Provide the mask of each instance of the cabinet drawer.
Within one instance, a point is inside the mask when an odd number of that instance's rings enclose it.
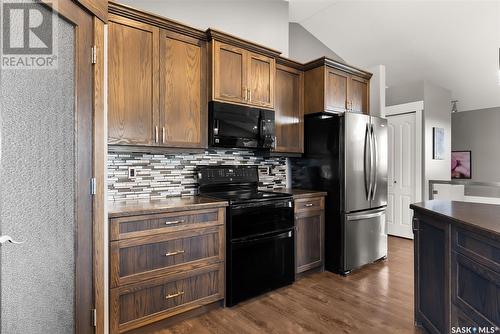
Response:
[[[155,322],[224,298],[224,264],[218,264],[199,269],[190,271],[168,278],[160,278],[123,287],[111,289],[110,295],[111,333],[120,333]]]
[[[114,287],[164,275],[168,275],[219,262],[224,260],[224,229],[222,225],[212,227],[157,235],[111,242],[110,263],[111,286]]]
[[[324,209],[324,197],[316,197],[312,198],[298,199],[294,201],[295,207],[295,213],[307,211],[322,210]]]
[[[455,227],[453,235],[454,242],[453,242],[455,251],[468,257],[476,261],[498,273],[500,273],[500,244],[490,239],[464,229],[456,228]]]
[[[153,235],[160,233],[173,232],[216,225],[223,225],[225,217],[225,208],[213,209],[189,211],[182,211],[163,214],[147,215],[118,218],[111,219],[110,228],[110,240],[116,240]]]

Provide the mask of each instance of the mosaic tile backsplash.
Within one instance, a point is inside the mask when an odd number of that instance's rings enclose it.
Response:
[[[214,150],[210,149],[202,153],[149,154],[143,153],[108,152],[108,199],[113,200],[140,199],[155,199],[174,196],[196,195],[198,186],[196,172],[197,165],[257,165],[259,172],[259,189],[264,190],[272,190],[286,187],[286,158],[280,157],[262,157],[250,151],[238,150]],[[132,179],[127,178],[129,167],[136,167],[136,177]]]

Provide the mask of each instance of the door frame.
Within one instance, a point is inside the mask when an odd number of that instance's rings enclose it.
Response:
[[[105,24],[86,7],[71,0],[58,0],[56,11],[63,18],[75,26],[75,146],[76,165],[75,186],[75,317],[75,333],[96,333],[100,334],[105,332],[105,264],[106,182],[105,177],[107,144],[106,121],[105,50]],[[42,4],[52,7],[50,0],[41,0]],[[93,58],[92,46],[96,50]],[[96,181],[92,187],[92,177]]]
[[[423,121],[424,101],[417,101],[398,105],[388,106],[385,109],[385,117],[389,119],[392,116],[396,116],[413,113],[415,114],[415,177],[414,202],[421,202],[424,187],[423,178]]]

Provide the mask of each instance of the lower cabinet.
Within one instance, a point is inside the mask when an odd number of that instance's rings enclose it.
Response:
[[[110,220],[110,333],[121,333],[147,325],[220,300],[224,299],[225,207],[201,210],[179,211],[167,213],[115,218]]]
[[[314,198],[295,199],[295,217],[296,239],[296,273],[298,274],[314,268],[322,267],[324,263],[324,197],[312,197]]]
[[[472,334],[474,326],[479,333],[494,333],[496,327],[500,327],[500,241],[497,237],[458,226],[449,221],[415,211],[413,222],[414,226],[415,282],[415,318],[416,324],[422,326],[430,333],[459,333],[461,328],[470,328]]]

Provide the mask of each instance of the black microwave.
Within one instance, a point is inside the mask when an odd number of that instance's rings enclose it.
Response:
[[[209,107],[209,144],[213,147],[239,148],[262,149],[270,149],[275,147],[275,124],[274,111],[224,103],[218,102],[210,102]]]

